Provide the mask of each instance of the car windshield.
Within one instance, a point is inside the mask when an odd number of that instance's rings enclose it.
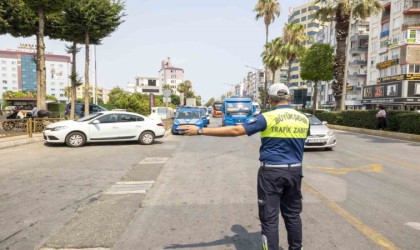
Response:
[[[215,104],[214,107],[215,110],[221,110],[222,104]]]
[[[199,119],[201,116],[201,112],[197,110],[182,110],[184,111],[179,111],[176,117],[176,119]]]
[[[310,121],[310,125],[322,125],[322,123],[319,119],[312,115],[308,116],[308,117]]]
[[[103,114],[104,113],[94,113],[96,114],[92,114],[88,116],[86,116],[82,118],[77,120],[77,122],[80,122],[89,121]]]
[[[230,102],[226,103],[226,112],[230,115],[244,115],[248,116],[248,115],[252,114],[252,103],[240,102]]]

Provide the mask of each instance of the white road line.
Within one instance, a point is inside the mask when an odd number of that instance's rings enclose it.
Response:
[[[127,182],[118,182],[110,187],[107,191],[104,192],[104,194],[110,194],[114,195],[123,194],[143,194],[147,192],[153,185],[155,181],[129,181]]]
[[[420,223],[418,222],[410,222],[403,224],[407,226],[408,226],[415,229],[420,230]]]
[[[163,164],[167,162],[169,158],[161,157],[147,157],[143,159],[138,163],[141,164]]]

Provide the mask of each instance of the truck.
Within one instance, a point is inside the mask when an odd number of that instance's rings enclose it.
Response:
[[[214,101],[214,102],[212,106],[212,116],[215,118],[221,118],[222,116],[222,112],[221,110],[223,103],[222,101]]]
[[[239,97],[233,96],[223,100],[222,109],[222,126],[232,126],[244,123],[253,118],[255,110],[254,111],[253,103],[251,99],[246,97]]]
[[[196,106],[196,98],[186,98],[186,106],[190,106],[192,107]]]

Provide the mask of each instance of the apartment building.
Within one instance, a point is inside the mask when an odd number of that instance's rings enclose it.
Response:
[[[161,64],[161,68],[159,72],[159,79],[162,87],[166,85],[169,85],[173,92],[174,94],[175,92],[177,95],[181,95],[180,94],[177,90],[178,85],[183,82],[184,82],[184,69],[173,66],[172,62],[169,57],[168,59],[162,61]]]
[[[388,0],[382,1],[384,6],[383,13],[371,16],[370,21],[370,28],[367,85],[363,87],[363,103],[367,109],[373,109],[381,104],[386,106],[390,109],[401,110],[420,110],[420,1],[410,0]]]
[[[142,93],[149,94],[151,93],[157,95],[162,95],[162,87],[159,81],[159,77],[138,76],[135,79],[135,83],[133,83],[127,84],[126,91],[132,93]]]
[[[35,55],[36,57],[36,46],[31,44],[22,44],[15,50],[0,50],[0,100],[4,91],[20,91],[24,92],[29,91],[37,92],[37,77]],[[66,102],[67,98],[64,95],[64,89],[68,86],[70,86],[70,81],[69,76],[71,72],[71,64],[70,57],[65,55],[57,55],[50,53],[45,53],[46,63],[46,87],[47,95],[55,96],[59,102]]]
[[[361,90],[362,86],[366,85],[367,73],[368,44],[369,34],[368,27],[369,29],[369,22],[360,20],[351,20],[350,45],[350,54],[348,55],[348,81],[346,97],[346,109],[354,110],[363,109]],[[336,105],[331,86],[332,81],[329,82],[322,82],[319,85],[318,98],[320,107],[325,108],[334,108]],[[328,44],[336,48],[335,23],[331,23],[330,25],[325,26],[315,35],[314,40],[316,42]],[[312,86],[308,88],[308,95],[313,96],[313,90]],[[313,104],[306,103],[310,106]]]
[[[257,70],[248,72],[247,76],[245,77],[243,81],[244,87],[244,92],[243,90],[244,96],[250,97],[253,101],[257,102],[261,102],[260,94],[260,90],[263,90],[265,78],[264,77],[265,73],[263,69],[259,69]]]
[[[315,14],[319,7],[314,1],[305,4],[291,9],[289,14],[288,21],[289,23],[292,22],[299,24],[301,24],[304,28],[305,35],[310,37],[311,39],[306,42],[306,47],[310,47],[309,46],[314,43],[313,38],[319,30],[320,26],[320,22],[313,19]],[[305,86],[306,84],[300,77],[299,65],[299,61],[295,60],[291,66],[291,77],[289,87],[296,87]]]
[[[92,84],[90,84],[89,87],[89,93],[91,98],[92,98],[96,97],[94,95],[95,88],[96,90],[96,94],[98,99],[100,99],[105,103],[107,103],[109,100],[109,96],[110,90],[100,87],[96,87]],[[76,98],[79,99],[83,99],[85,95],[85,85],[83,84],[76,88]]]

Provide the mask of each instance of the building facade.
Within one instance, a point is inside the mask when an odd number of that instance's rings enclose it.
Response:
[[[135,83],[129,84],[127,84],[127,86],[126,91],[132,93],[140,93],[149,94],[151,93],[157,95],[162,95],[162,86],[159,81],[159,78],[157,77],[137,76],[135,79]]]
[[[20,91],[25,92],[30,91],[37,92],[37,82],[36,63],[35,59],[36,55],[36,47],[33,45],[21,44],[17,50],[0,50],[0,98],[5,91]],[[69,56],[63,55],[56,55],[47,53],[45,54],[46,62],[46,87],[47,95],[55,96],[59,102],[66,102],[67,98],[64,93],[66,87],[70,86],[71,62]]]
[[[100,87],[96,87],[96,93],[98,100],[100,99],[105,103],[107,103],[109,100],[109,96],[110,90]],[[76,98],[79,99],[84,99],[85,93],[85,85],[83,84],[76,88]],[[94,92],[95,86],[91,84],[90,86],[89,84],[89,94],[91,98],[94,98]]]
[[[248,72],[246,76],[243,80],[243,84],[244,88],[243,92],[243,96],[247,96],[255,102],[261,102],[260,93],[264,88],[264,83],[265,79],[264,76],[265,74],[263,69],[256,69],[256,70]],[[268,85],[270,84],[269,82]]]
[[[320,29],[320,23],[318,20],[314,20],[314,16],[319,7],[314,1],[305,4],[297,7],[292,8],[289,13],[288,22],[292,22],[303,25],[304,30],[304,34],[310,38],[305,45],[308,48],[314,42],[313,38]],[[301,79],[299,70],[300,68],[299,60],[295,60],[291,65],[290,74],[291,79],[290,80],[289,85],[292,89],[296,89],[301,86],[306,86],[306,82]]]
[[[369,33],[368,29],[369,25],[368,21],[352,20],[351,24],[350,41],[350,54],[348,55],[348,80],[346,98],[346,108],[352,110],[363,109],[362,98],[362,86],[366,85],[367,71],[368,45]],[[336,105],[331,86],[332,81],[328,82],[322,82],[319,84],[318,99],[320,108],[334,108]],[[335,48],[337,46],[335,28],[335,23],[331,23],[330,25],[324,26],[317,33],[314,38],[315,42],[328,44]],[[312,84],[309,84],[308,95],[313,96],[313,88]],[[307,105],[310,106],[313,104],[308,102]]]
[[[368,68],[367,85],[363,87],[363,103],[367,109],[373,109],[381,104],[386,106],[390,109],[403,110],[420,110],[420,1],[408,0],[388,0],[382,1],[384,6],[383,13],[371,16],[370,21],[371,25],[369,43]]]
[[[184,69],[173,66],[171,61],[169,57],[168,59],[162,61],[161,64],[161,68],[159,72],[159,79],[162,87],[166,85],[169,85],[172,91],[178,95],[180,95],[180,94],[177,90],[178,85],[183,82],[184,82]]]

